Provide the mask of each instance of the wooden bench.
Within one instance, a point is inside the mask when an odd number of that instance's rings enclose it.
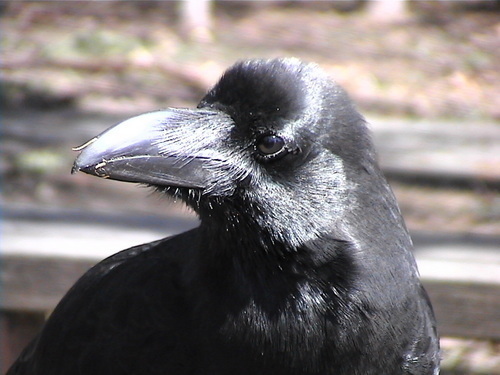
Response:
[[[91,224],[92,220],[84,222],[70,222],[58,220],[32,221],[6,218],[3,223],[2,250],[0,264],[2,295],[0,306],[1,352],[2,374],[21,350],[39,330],[47,316],[67,290],[84,272],[101,259],[119,250],[173,234],[165,231],[169,223],[161,223],[153,229],[120,223],[116,224],[109,223]],[[416,255],[424,284],[430,295],[436,312],[441,336],[469,337],[500,340],[500,253],[495,239],[441,236],[418,233],[413,236],[416,246]],[[196,225],[196,221],[188,220],[177,226],[176,231],[180,231]],[[138,218],[138,222],[148,221]]]

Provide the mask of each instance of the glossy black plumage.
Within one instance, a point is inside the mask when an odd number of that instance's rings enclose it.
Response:
[[[400,374],[429,375],[439,373],[439,345],[431,306],[418,278],[410,240],[394,198],[377,165],[375,154],[365,123],[345,93],[317,67],[294,59],[245,61],[232,66],[195,109],[154,112],[125,121],[92,140],[83,149],[73,168],[98,176],[148,184],[169,195],[181,198],[200,215],[201,227],[174,237],[126,250],[102,261],[81,278],[61,301],[44,328],[11,369],[8,375],[108,374],[212,374],[300,374],[337,375]]]

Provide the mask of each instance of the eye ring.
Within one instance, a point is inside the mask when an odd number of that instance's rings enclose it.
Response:
[[[262,156],[267,158],[271,157],[275,157],[281,154],[286,151],[286,144],[285,140],[281,137],[277,135],[273,134],[264,134],[258,138],[255,144],[255,148],[258,153]]]

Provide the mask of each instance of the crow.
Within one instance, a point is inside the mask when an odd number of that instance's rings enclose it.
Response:
[[[183,201],[199,215],[200,227],[181,234],[121,251],[94,266],[72,287],[53,312],[39,335],[24,351],[8,373],[38,375],[154,375],[251,375],[328,375],[430,375],[439,373],[439,342],[431,304],[421,284],[412,251],[412,243],[394,197],[377,164],[374,148],[365,121],[342,88],[331,80],[317,65],[290,58],[241,61],[230,67],[194,109],[169,109],[143,114],[121,122],[80,147],[73,169],[100,177],[149,185],[166,195]]]

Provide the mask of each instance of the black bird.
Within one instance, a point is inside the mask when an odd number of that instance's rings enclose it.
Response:
[[[377,165],[374,149],[363,118],[356,110],[345,92],[315,65],[292,59],[243,61],[230,68],[194,109],[171,109],[139,115],[114,126],[82,146],[73,170],[107,178],[150,185],[170,196],[182,199],[197,212],[201,221],[200,227],[173,237],[125,250],[97,264],[73,286],[51,315],[39,336],[27,347],[8,374],[52,375],[149,374],[176,375],[273,374],[362,375],[439,374],[439,346],[431,304],[420,282],[412,251],[412,244],[392,192]]]

